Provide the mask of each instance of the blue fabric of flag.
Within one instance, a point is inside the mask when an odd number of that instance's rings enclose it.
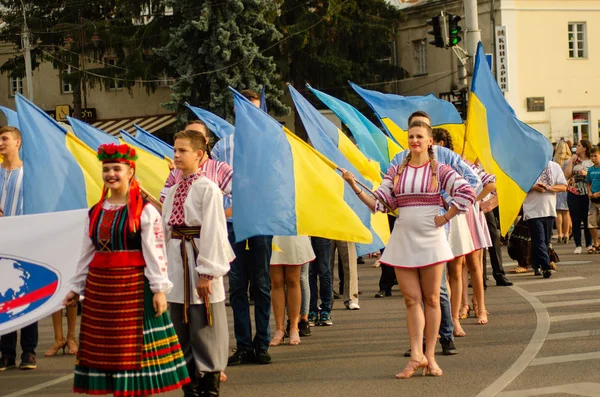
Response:
[[[136,134],[135,136],[136,140],[142,143],[147,147],[152,149],[154,152],[159,153],[164,157],[172,159],[174,154],[174,148],[159,138],[152,134],[135,124],[133,125],[136,129]]]
[[[234,126],[225,120],[218,116],[204,109],[186,104],[189,109],[195,114],[198,119],[202,120],[213,133],[220,139],[230,135],[234,132]]]
[[[66,137],[67,131],[48,115],[18,93],[15,97],[20,128],[23,140],[23,159],[25,172],[23,180],[24,200],[23,206],[25,214],[34,214],[87,208],[86,187],[84,176],[79,165],[66,146]]]
[[[74,134],[82,141],[93,150],[97,150],[100,145],[108,143],[120,144],[119,139],[105,132],[82,121],[67,116],[67,119],[72,128]]]

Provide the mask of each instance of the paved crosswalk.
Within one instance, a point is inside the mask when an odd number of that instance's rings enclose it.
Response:
[[[497,381],[477,396],[519,397],[545,395],[567,395],[600,396],[600,375],[598,371],[600,364],[600,281],[595,273],[588,276],[570,276],[563,266],[582,265],[593,262],[584,260],[559,262],[559,270],[549,279],[541,279],[530,273],[517,274],[511,277],[514,282],[512,289],[529,301],[535,311],[537,319],[537,328],[527,348],[517,362]],[[529,371],[547,371],[552,374],[537,388],[527,382]],[[508,262],[505,266],[509,269],[517,264]],[[583,383],[573,383],[574,379]]]

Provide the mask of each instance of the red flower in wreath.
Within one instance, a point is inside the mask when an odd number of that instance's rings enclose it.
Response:
[[[128,154],[130,147],[124,144],[121,145],[117,146],[117,150],[120,154],[124,155]]]
[[[108,145],[103,145],[104,152],[108,155],[112,156],[113,155],[116,153],[117,149],[116,145],[112,144],[106,144]]]

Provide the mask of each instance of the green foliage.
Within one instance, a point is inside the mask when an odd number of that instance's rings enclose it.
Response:
[[[181,122],[186,120],[185,103],[204,108],[231,120],[233,119],[232,96],[227,88],[230,86],[238,90],[249,89],[259,92],[263,85],[266,86],[268,109],[278,115],[287,114],[288,108],[278,99],[282,96],[281,81],[273,56],[263,52],[283,36],[275,27],[274,20],[279,8],[279,1],[267,0],[207,0],[200,2],[196,0],[170,0],[166,3],[174,10],[168,43],[156,52],[167,61],[173,74],[178,80],[173,86],[172,100],[163,106],[179,113]]]
[[[382,0],[285,0],[278,26],[285,35],[293,35],[282,48],[282,59],[280,64],[287,80],[292,82],[295,87],[306,94],[304,86],[307,81],[313,86],[350,103],[364,108],[364,103],[359,100],[347,83],[349,80],[361,84],[376,83],[400,79],[404,76],[404,70],[391,64],[392,48],[391,43],[394,39],[393,29],[401,17],[399,11]]]

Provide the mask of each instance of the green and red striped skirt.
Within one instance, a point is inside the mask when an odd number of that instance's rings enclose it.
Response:
[[[82,320],[80,338],[80,347],[76,361],[73,392],[94,395],[114,394],[119,397],[134,397],[161,393],[174,390],[190,382],[185,362],[177,336],[167,312],[157,318],[153,308],[153,294],[143,273],[143,268],[107,269],[90,269],[86,285],[85,298],[82,304]]]

